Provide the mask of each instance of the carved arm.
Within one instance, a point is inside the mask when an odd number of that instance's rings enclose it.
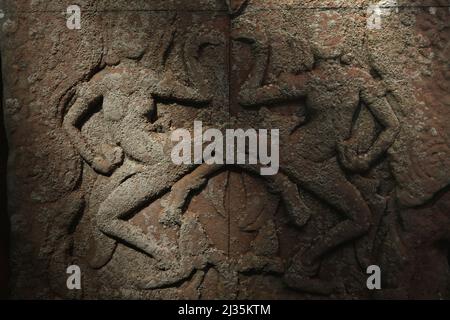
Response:
[[[97,150],[82,134],[80,130],[80,121],[86,117],[94,106],[97,100],[101,99],[102,95],[95,85],[88,84],[78,89],[78,96],[75,102],[66,115],[63,122],[63,126],[72,142],[84,160],[98,172],[105,175],[110,173],[114,169],[114,165],[107,160],[100,151]]]

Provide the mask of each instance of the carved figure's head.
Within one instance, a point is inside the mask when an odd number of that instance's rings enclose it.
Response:
[[[345,41],[346,29],[342,16],[337,13],[324,12],[320,12],[315,14],[309,27],[309,32],[311,47],[315,56],[319,59],[330,59],[339,57],[343,54]]]
[[[124,16],[120,15],[112,16],[110,21],[111,26],[107,30],[107,38],[108,52],[112,55],[119,59],[125,58],[134,59],[138,58],[144,54],[150,42],[150,35],[146,27],[142,25],[143,21],[139,15],[135,14],[128,14]]]

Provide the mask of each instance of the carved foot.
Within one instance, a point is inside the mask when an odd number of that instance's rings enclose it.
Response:
[[[274,177],[269,186],[271,192],[278,194],[280,194],[288,214],[293,223],[298,227],[302,227],[306,225],[312,215],[310,208],[306,205],[300,195],[297,185],[291,181],[288,177],[283,174],[279,174]]]
[[[338,288],[337,284],[330,282],[326,282],[318,278],[312,278],[304,275],[300,273],[295,273],[289,272],[285,274],[284,279],[285,284],[290,288],[297,291],[305,292],[314,294],[325,295],[330,295],[335,292]]]
[[[237,263],[237,270],[242,273],[253,272],[271,273],[275,273],[282,274],[284,270],[284,264],[282,260],[278,257],[267,257],[254,255],[250,254],[246,254],[239,259]]]
[[[195,270],[199,270],[203,268],[206,264],[205,260],[200,258],[196,259],[190,261],[182,259],[182,262],[174,261],[171,266],[168,270],[158,274],[152,276],[151,279],[146,278],[138,280],[137,285],[140,289],[150,290],[163,288],[173,286],[187,279],[192,275]]]
[[[165,200],[162,204],[164,208],[160,218],[159,221],[162,225],[170,227],[170,226],[181,225],[182,208],[184,205],[184,203],[176,205],[170,199]]]
[[[195,269],[191,266],[190,268],[177,270],[177,271],[170,270],[162,274],[155,276],[155,279],[140,280],[137,285],[139,289],[150,290],[159,289],[172,286],[188,278]]]
[[[285,284],[290,288],[294,290],[317,294],[324,295],[329,295],[336,291],[338,287],[334,282],[326,282],[318,278],[317,275],[320,268],[320,262],[312,263],[308,263],[302,251],[293,258],[292,263],[284,277]]]
[[[296,206],[293,205],[289,207],[291,208],[287,208],[289,216],[290,216],[293,223],[298,227],[302,227],[306,225],[310,219],[311,217],[311,213],[309,209],[305,207],[303,208],[302,209]]]
[[[160,270],[164,270],[162,271],[173,269],[175,265],[176,265],[178,260],[177,257],[168,250],[162,249],[161,249],[152,257],[157,261],[156,263],[156,267]]]
[[[206,184],[207,180],[208,179],[204,178],[195,177],[188,175],[182,179],[177,182],[173,187],[167,200],[163,202],[164,210],[159,221],[162,224],[167,226],[180,225],[181,223],[181,217],[183,213],[183,210],[188,200],[190,194],[193,190],[197,190]]]
[[[114,252],[117,245],[117,242],[113,239],[105,235],[99,231],[96,231],[92,236],[92,242],[89,251],[87,259],[90,266],[94,269],[99,269],[105,266],[112,258]]]
[[[164,98],[172,99],[186,102],[191,103],[198,103],[205,104],[210,102],[214,98],[211,96],[202,94],[198,89],[189,87],[182,84],[178,81],[172,73],[167,73],[158,85],[159,91],[159,95]]]

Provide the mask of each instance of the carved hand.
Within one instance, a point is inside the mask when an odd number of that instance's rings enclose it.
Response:
[[[260,105],[269,104],[278,100],[283,100],[284,96],[279,87],[280,86],[271,84],[267,85],[257,88],[248,88],[244,86],[241,90],[238,97],[238,102],[243,106],[250,106],[248,107]]]
[[[96,172],[106,175],[107,175],[111,173],[115,167],[114,165],[103,156],[101,155],[99,155],[95,157],[92,163],[92,166]]]
[[[124,156],[123,151],[120,147],[107,144],[101,145],[102,154],[97,155],[94,159],[92,165],[95,170],[100,173],[107,175],[111,173],[114,169],[120,165],[123,161]]]
[[[359,172],[367,171],[370,167],[371,161],[370,157],[366,154],[357,154],[354,145],[347,141],[343,141],[337,144],[339,156],[340,161],[343,166],[350,171]]]

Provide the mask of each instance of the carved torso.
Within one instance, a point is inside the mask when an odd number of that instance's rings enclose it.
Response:
[[[307,122],[294,133],[291,139],[295,144],[296,155],[315,162],[322,162],[336,155],[336,142],[348,139],[351,133],[352,119],[360,102],[359,92],[361,87],[359,78],[353,77],[351,68],[335,64],[327,64],[313,70],[306,84],[307,100],[306,98],[307,110]]]

